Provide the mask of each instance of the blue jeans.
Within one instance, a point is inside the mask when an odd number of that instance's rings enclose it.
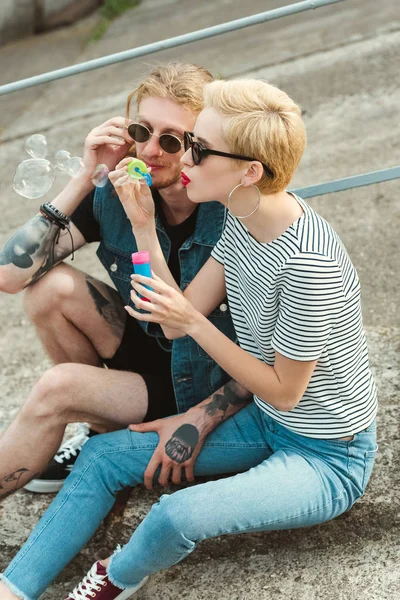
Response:
[[[204,539],[226,534],[298,528],[318,524],[331,519],[348,510],[363,493],[370,477],[377,448],[375,423],[349,441],[308,438],[292,432],[276,422],[252,403],[222,424],[209,435],[195,465],[195,475],[236,474],[224,478],[184,488],[170,495],[164,494],[137,528],[126,545],[114,553],[108,571],[110,579],[121,588],[133,585],[147,575],[169,567],[184,559]],[[138,433],[124,430],[95,437],[86,443],[72,472],[61,491],[50,506],[25,544],[1,577],[16,594],[25,600],[37,599],[52,581],[89,540],[112,507],[117,490],[143,482],[144,471],[159,441],[156,433]]]

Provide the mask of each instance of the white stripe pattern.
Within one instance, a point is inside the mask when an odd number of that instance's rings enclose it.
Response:
[[[250,235],[244,224],[229,214],[222,237],[212,252],[212,257],[224,265],[228,300],[240,347],[272,367],[275,359],[275,351],[293,360],[304,361],[319,360],[301,401],[293,410],[286,412],[278,410],[257,396],[253,397],[258,406],[277,421],[297,433],[310,437],[330,439],[353,435],[366,428],[375,418],[377,407],[376,389],[369,365],[367,346],[362,321],[359,278],[339,237],[326,221],[301,199],[296,197],[304,212],[281,236],[269,243],[260,243]]]

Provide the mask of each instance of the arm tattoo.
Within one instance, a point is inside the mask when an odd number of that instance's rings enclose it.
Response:
[[[117,291],[103,283],[89,276],[87,274],[85,278],[89,293],[93,300],[97,311],[111,328],[117,337],[122,337],[124,330],[127,317],[127,314],[123,307],[120,296]]]
[[[221,421],[223,420],[227,411],[231,406],[246,405],[252,399],[252,394],[246,390],[235,381],[230,381],[213,395],[212,399],[209,403],[205,405],[205,411],[207,415],[214,416],[218,411],[222,411]]]
[[[70,250],[60,249],[54,249],[57,237],[60,231],[58,227],[51,223],[44,217],[40,215],[36,215],[31,219],[10,238],[0,252],[0,267],[11,264],[21,269],[28,269],[37,265],[37,270],[31,278],[26,284],[27,285],[35,281],[54,266],[58,262],[70,254]]]
[[[45,254],[45,249],[50,239],[54,239],[56,231],[54,231],[50,237],[51,226],[50,222],[42,216],[36,215],[14,234],[6,244],[4,248],[0,253],[0,265],[12,264],[22,269],[26,269],[32,267],[34,263],[34,258],[44,258]]]
[[[199,440],[199,432],[197,428],[190,424],[184,424],[177,429],[165,446],[165,452],[172,460],[178,463],[182,463],[190,459]]]
[[[244,406],[252,400],[253,394],[235,381],[231,380],[213,395],[212,400],[208,403],[204,405],[205,414],[213,416],[219,411],[222,411],[221,421],[226,418],[226,413],[231,406]],[[191,458],[200,437],[199,430],[193,424],[186,424],[179,427],[165,445],[165,452],[175,463],[183,463]]]

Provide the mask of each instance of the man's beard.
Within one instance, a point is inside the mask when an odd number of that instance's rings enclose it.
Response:
[[[164,175],[159,174],[159,172],[156,172],[153,177],[153,183],[152,187],[159,190],[164,189],[180,181],[181,179],[181,168],[179,164],[174,171]]]

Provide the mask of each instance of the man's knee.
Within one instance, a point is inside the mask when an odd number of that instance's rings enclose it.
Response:
[[[50,271],[35,283],[27,287],[24,294],[23,305],[25,312],[32,321],[38,320],[48,315],[50,317],[51,313],[55,310],[59,311],[62,303],[74,293],[74,283],[72,278],[63,265],[59,265]]]
[[[128,486],[134,485],[138,484],[135,461],[128,454],[130,447],[128,443],[127,430],[97,435],[91,438],[84,444],[73,469],[73,473],[75,477],[90,478],[93,484],[93,479],[105,486],[114,495],[120,490]]]
[[[32,418],[41,418],[45,419],[54,418],[68,422],[68,412],[72,409],[71,404],[71,400],[74,396],[74,388],[77,384],[76,379],[76,373],[74,376],[74,363],[64,363],[55,366],[46,371],[35,385],[31,393],[22,410],[24,416]]]
[[[107,455],[113,455],[117,454],[119,449],[123,450],[123,447],[126,446],[127,439],[126,434],[126,430],[119,431],[103,434],[96,435],[90,438],[84,445],[77,460],[76,465],[85,466],[94,461],[98,460],[103,461],[107,460]]]

